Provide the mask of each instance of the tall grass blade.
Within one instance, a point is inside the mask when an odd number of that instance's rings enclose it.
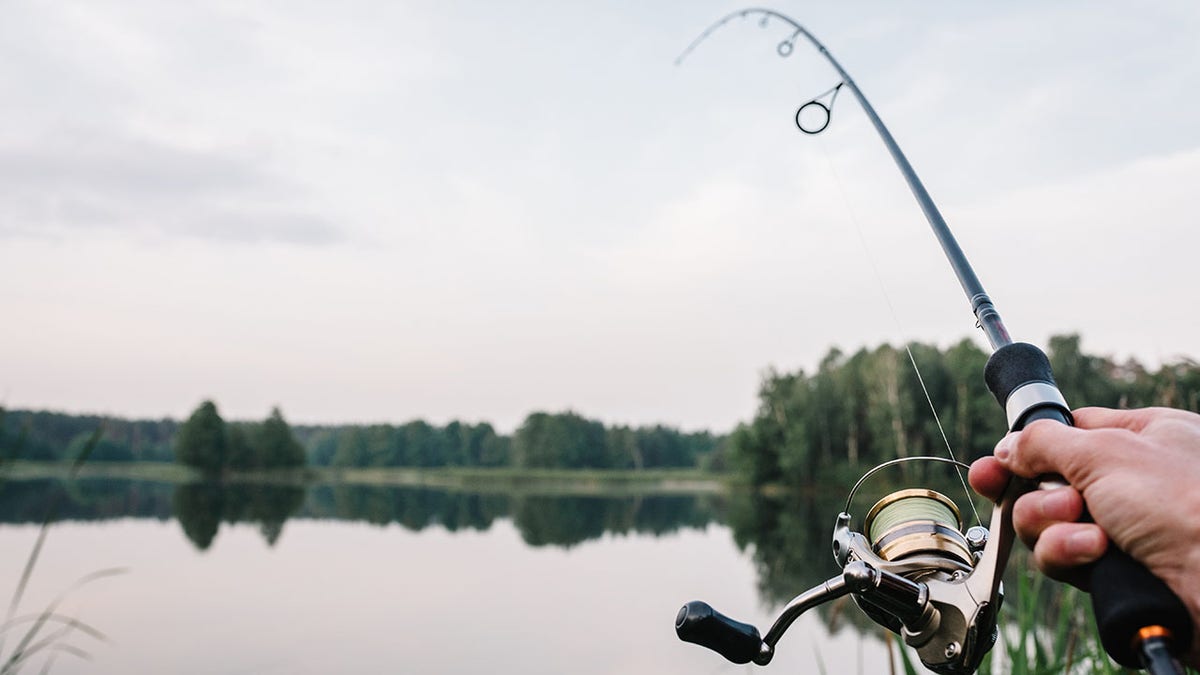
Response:
[[[110,568],[91,573],[82,577],[75,583],[63,592],[34,620],[33,625],[21,639],[10,658],[0,668],[0,675],[6,675],[13,672],[16,664],[24,660],[32,650],[31,644],[52,616],[56,615],[56,610],[69,594],[90,583],[102,578],[118,575],[128,571],[124,568]],[[59,631],[69,631],[72,627],[68,625]]]
[[[55,510],[53,506],[41,525],[36,542],[28,557],[21,576],[9,604],[5,619],[5,624],[11,622],[20,604],[28,585],[30,577],[39,557],[49,530],[49,525],[53,519]],[[5,635],[0,632],[0,654],[4,653]]]
[[[73,461],[69,474],[70,479],[75,479],[79,471],[98,445],[104,430],[103,425],[99,425],[92,433]]]
[[[95,639],[102,641],[108,641],[107,635],[94,627],[80,620],[66,615],[53,614],[45,620],[67,625],[86,634]],[[21,624],[35,621],[42,617],[42,614],[26,614],[14,618],[4,624],[0,624],[0,632],[5,632]]]

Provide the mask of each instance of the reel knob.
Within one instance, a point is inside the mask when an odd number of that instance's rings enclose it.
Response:
[[[684,605],[678,612],[675,623],[677,635],[681,640],[706,647],[720,654],[735,664],[745,664],[753,661],[762,665],[768,662],[773,652],[765,646],[756,627],[732,619],[718,612],[704,601],[693,601]]]

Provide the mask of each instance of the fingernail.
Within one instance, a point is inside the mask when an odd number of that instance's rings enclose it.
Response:
[[[996,446],[993,453],[996,458],[1001,461],[1005,461],[1010,457],[1012,450],[1016,443],[1017,438],[1020,432],[1013,432],[1006,435]]]
[[[1102,533],[1098,529],[1088,528],[1071,534],[1066,541],[1067,553],[1080,562],[1090,561],[1098,557],[1102,552],[1103,542]]]
[[[1044,516],[1057,517],[1065,511],[1070,504],[1073,497],[1068,489],[1064,488],[1056,488],[1045,493],[1042,500],[1041,511]]]

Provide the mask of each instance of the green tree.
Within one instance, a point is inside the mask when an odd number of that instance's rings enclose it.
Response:
[[[306,458],[304,450],[292,433],[280,410],[276,407],[272,409],[270,416],[256,429],[253,445],[258,465],[264,468],[286,468],[301,467],[305,465]]]
[[[1122,402],[1120,388],[1112,375],[1116,368],[1110,360],[1103,357],[1084,354],[1081,349],[1081,337],[1077,334],[1051,336],[1048,352],[1055,378],[1067,402],[1071,407],[1092,406],[1118,407]]]
[[[511,437],[496,434],[490,425],[485,424],[480,426],[486,427],[480,442],[480,465],[490,467],[508,466],[513,465]]]
[[[516,466],[544,468],[605,468],[606,447],[604,426],[599,422],[587,419],[573,412],[555,413],[537,412],[530,414],[515,434],[513,440],[513,454]]]
[[[242,423],[227,424],[227,456],[226,467],[237,470],[251,470],[262,467],[256,449],[252,446],[252,438],[255,432],[249,425]]]
[[[414,420],[404,425],[400,430],[406,451],[405,466],[427,467],[442,466],[446,463],[443,449],[444,437],[433,426],[422,420]]]
[[[219,473],[225,465],[227,456],[228,442],[225,422],[219,414],[216,405],[210,400],[204,400],[180,428],[176,439],[175,455],[178,462],[198,469],[209,474]]]
[[[331,459],[331,465],[337,467],[357,467],[366,466],[367,462],[366,439],[366,433],[362,427],[345,427],[338,433],[336,447]]]
[[[108,461],[127,462],[133,460],[132,452],[128,446],[114,441],[106,436],[100,436],[88,455],[88,461],[96,461],[103,462]],[[66,457],[78,457],[83,450],[91,441],[93,434],[89,433],[79,433],[67,446]]]

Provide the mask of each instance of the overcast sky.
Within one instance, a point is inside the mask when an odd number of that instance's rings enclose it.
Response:
[[[726,430],[751,415],[762,370],[811,368],[827,350],[915,339],[946,345],[977,332],[961,292],[903,181],[850,95],[839,98],[829,130],[816,138],[795,131],[795,107],[839,82],[815,51],[801,44],[787,60],[774,54],[787,29],[735,20],[676,68],[674,59],[698,32],[737,3],[540,2],[5,2],[0,34],[0,404],[135,416],[185,416],[202,398],[213,397],[228,418],[260,418],[276,403],[295,422],[490,420],[509,431],[532,409],[570,409],[611,422]],[[1017,338],[1042,344],[1054,333],[1081,332],[1088,350],[1151,362],[1199,354],[1197,196],[1200,174],[1200,3],[791,2],[781,6],[821,38],[864,89],[926,183]],[[900,321],[893,321],[869,261],[873,257]]]

